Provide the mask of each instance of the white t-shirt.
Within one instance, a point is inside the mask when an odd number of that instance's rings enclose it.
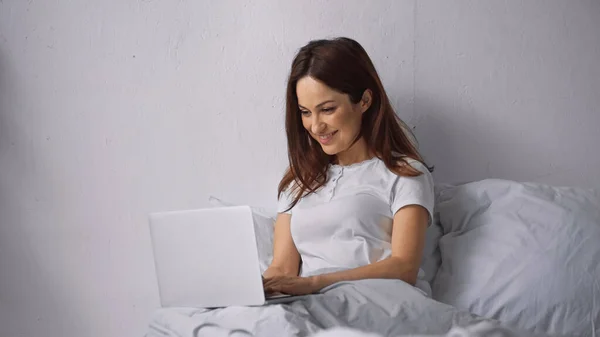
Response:
[[[433,217],[434,197],[432,176],[424,165],[416,160],[408,159],[409,164],[424,174],[416,177],[399,176],[388,169],[383,161],[376,157],[350,166],[329,165],[328,180],[317,192],[304,197],[287,213],[291,213],[291,234],[302,260],[300,276],[306,276],[359,267],[385,259],[391,255],[391,242],[393,215],[404,206],[413,205],[422,205],[430,214],[430,224]],[[278,201],[278,211],[283,212],[291,205],[292,198],[286,191]],[[423,277],[424,272],[420,271],[419,278]]]

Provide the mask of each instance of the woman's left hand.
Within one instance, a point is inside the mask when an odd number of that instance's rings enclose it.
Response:
[[[264,289],[267,294],[275,293],[279,293],[293,295],[303,295],[312,294],[318,292],[321,288],[318,284],[316,278],[312,277],[286,276],[274,276],[274,277],[263,279],[263,285]]]

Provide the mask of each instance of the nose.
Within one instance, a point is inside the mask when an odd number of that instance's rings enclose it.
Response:
[[[321,120],[319,116],[321,114],[313,114],[313,117],[311,123],[311,132],[314,134],[319,134],[326,130],[326,124]]]

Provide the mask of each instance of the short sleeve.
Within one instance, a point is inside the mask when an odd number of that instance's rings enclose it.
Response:
[[[432,223],[434,204],[434,185],[433,178],[426,166],[417,161],[409,161],[410,165],[416,169],[422,172],[422,174],[415,177],[403,176],[398,176],[392,189],[391,200],[391,209],[393,216],[402,208],[409,205],[419,205],[425,208],[429,214],[429,220],[428,225]]]
[[[277,207],[277,212],[280,213],[292,214],[292,209],[289,209],[292,203],[293,199],[291,195],[291,183],[290,186],[283,191],[279,197]]]

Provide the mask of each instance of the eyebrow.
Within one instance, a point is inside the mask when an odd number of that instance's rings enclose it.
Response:
[[[316,108],[318,108],[327,103],[336,102],[333,100],[329,100],[322,102],[317,105]],[[299,106],[300,108],[308,110],[308,109],[299,104]]]

